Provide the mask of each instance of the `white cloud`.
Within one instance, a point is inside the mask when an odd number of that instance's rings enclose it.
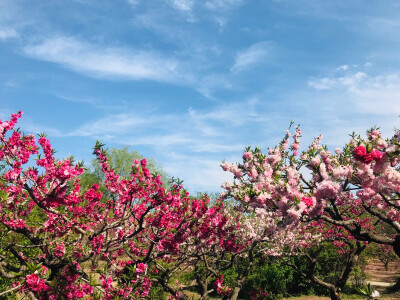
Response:
[[[155,134],[141,137],[133,138],[128,138],[124,140],[124,144],[135,146],[140,145],[146,145],[163,147],[176,146],[185,145],[189,145],[193,142],[192,138],[186,136],[184,133],[182,134],[173,133],[161,135],[157,133]]]
[[[0,29],[0,40],[5,41],[9,39],[16,38],[19,36],[19,35],[15,29]]]
[[[31,119],[26,118],[28,117],[23,117],[26,119],[22,119],[19,123],[24,129],[24,131],[36,134],[45,133],[50,136],[57,137],[63,137],[66,135],[58,129],[49,127],[39,124],[38,124]]]
[[[257,111],[258,99],[250,99],[245,101],[235,102],[217,106],[212,109],[202,110],[189,109],[187,113],[171,114],[165,114],[161,112],[153,110],[140,110],[140,114],[128,113],[111,114],[107,116],[86,124],[77,129],[65,134],[68,136],[86,136],[96,138],[101,138],[106,134],[110,140],[114,138],[123,139],[125,143],[132,145],[150,145],[160,147],[183,145],[185,149],[196,152],[216,152],[233,151],[243,147],[241,143],[237,140],[237,129],[239,129],[245,124],[262,122]]]
[[[181,64],[177,60],[168,58],[154,52],[135,50],[131,50],[116,48],[105,48],[100,45],[94,45],[69,37],[60,36],[53,38],[47,39],[38,44],[31,45],[24,47],[24,52],[31,57],[41,60],[57,63],[65,67],[92,77],[117,78],[135,80],[152,80],[164,82],[181,82],[185,80],[185,76],[180,73]]]
[[[357,72],[357,73],[346,76],[334,78],[330,78],[326,77],[321,79],[308,81],[308,85],[318,90],[328,90],[334,88],[341,88],[345,87],[350,88],[350,89],[364,81],[367,77],[367,74],[363,72]]]
[[[328,78],[323,78],[319,80],[314,80],[308,81],[308,85],[318,90],[327,90],[332,88],[336,82],[335,80]]]
[[[375,115],[398,115],[400,112],[400,74],[398,73],[374,76],[369,76],[363,72],[355,72],[357,73],[342,77],[323,78],[319,80],[313,80],[308,82],[308,85],[318,90],[326,90],[335,95],[338,99],[343,98],[348,99],[346,103],[353,103],[358,107],[358,111]]]
[[[140,0],[127,0],[128,4],[129,4],[133,7],[137,6],[140,2]]]
[[[349,66],[347,65],[343,65],[339,67],[335,70],[340,70],[338,71],[342,70],[345,71],[349,69]]]
[[[14,88],[18,86],[16,82],[11,80],[7,81],[4,83],[4,86]]]
[[[185,152],[188,151],[195,153],[225,153],[234,151],[239,152],[244,149],[244,145],[240,143],[232,144],[225,141],[214,141],[214,139],[205,137],[200,135],[190,134],[190,132],[174,133],[168,133],[163,135],[158,133],[154,134],[150,134],[146,131],[141,137],[137,136],[127,137],[118,137],[118,143],[131,146],[150,146],[164,150],[168,147],[170,149],[175,149],[178,147]],[[109,135],[107,138],[112,139],[113,135]]]
[[[157,118],[152,118],[149,116],[141,116],[133,114],[122,113],[108,116],[97,120],[97,121],[86,124],[79,128],[67,134],[69,136],[83,136],[100,137],[104,135],[102,134],[107,134],[109,138],[130,132],[158,120]]]
[[[236,152],[240,153],[240,151],[244,149],[245,145],[241,143],[237,143],[233,144],[229,143],[222,143],[212,142],[204,143],[204,141],[200,140],[195,143],[189,147],[193,152],[206,153],[221,153]]]
[[[197,91],[204,95],[206,97],[212,99],[214,99],[213,92],[218,89],[232,90],[234,88],[232,83],[226,75],[222,74],[210,74],[212,75],[204,76],[197,84]]]
[[[192,10],[194,3],[194,1],[192,0],[172,0],[170,1],[173,7],[181,11],[188,12],[189,12]]]
[[[350,91],[359,98],[359,105],[361,110],[365,112],[376,114],[393,115],[400,115],[400,78],[399,74],[389,74],[391,75],[379,76],[368,78],[362,82],[355,84]]]
[[[85,103],[93,105],[97,103],[98,101],[96,99],[90,98],[73,97],[59,94],[58,93],[57,97],[64,100],[72,102]]]
[[[222,159],[202,158],[195,158],[194,156],[173,152],[167,155],[168,162],[163,164],[163,166],[167,172],[173,176],[179,176],[179,178],[184,180],[184,186],[189,187],[193,191],[197,191],[202,192],[206,191],[211,192],[221,192],[220,186],[224,181],[233,181],[233,176],[231,173],[223,171],[220,166]]]
[[[231,68],[231,72],[239,72],[244,70],[259,63],[263,63],[270,62],[274,46],[272,42],[265,41],[254,44],[245,50],[238,53],[236,56],[234,64]]]
[[[118,135],[127,133],[139,128],[157,128],[158,131],[164,131],[169,130],[173,132],[180,129],[187,133],[187,136],[218,137],[225,135],[225,128],[238,127],[253,120],[257,121],[258,114],[256,108],[258,101],[255,97],[243,101],[220,105],[212,109],[202,110],[189,109],[186,113],[180,113],[179,115],[169,114],[165,114],[155,111],[143,111],[139,114],[131,113],[126,113],[112,114],[85,125],[68,135],[87,136],[95,136],[100,135],[104,132],[113,135]],[[62,96],[58,96],[69,101],[92,102],[92,100],[81,99]]]
[[[90,97],[80,96],[72,96],[68,94],[61,94],[57,92],[56,91],[55,96],[56,97],[66,101],[79,103],[83,103],[89,105],[94,108],[98,109],[105,110],[108,112],[113,111],[125,111],[129,110],[131,106],[130,107],[129,103],[124,103],[124,101],[119,102],[121,103],[117,103],[114,101],[107,101],[107,99],[94,98],[89,96]]]
[[[92,139],[100,139],[110,146],[129,145],[136,149],[147,149],[147,155],[154,157],[163,165],[169,174],[185,179],[185,186],[193,190],[205,190],[216,191],[229,174],[221,171],[219,165],[221,160],[237,161],[241,157],[241,152],[247,144],[260,144],[265,141],[265,135],[260,134],[266,123],[265,114],[262,110],[260,102],[255,98],[251,98],[240,101],[216,105],[212,107],[191,109],[175,113],[169,113],[156,109],[144,109],[136,108],[135,113],[120,110],[120,113],[110,113],[93,121],[89,121],[76,129],[72,128],[69,132],[63,131],[46,130],[50,136],[85,137]],[[69,101],[87,101],[82,99],[62,97]],[[29,126],[36,131],[41,131],[39,127]],[[254,125],[260,130],[253,131]],[[249,132],[243,137],[243,131]]]
[[[228,103],[221,105],[211,110],[204,112],[193,110],[189,110],[190,119],[204,126],[202,123],[207,124],[211,122],[217,122],[228,126],[232,126],[237,127],[249,122],[252,120],[256,120],[258,115],[257,109],[258,99],[256,98],[252,98],[241,101]]]
[[[205,7],[210,10],[215,11],[225,10],[242,5],[244,1],[240,0],[210,0],[205,3]]]

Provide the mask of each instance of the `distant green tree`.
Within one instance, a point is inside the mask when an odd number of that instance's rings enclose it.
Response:
[[[127,146],[122,147],[124,148],[114,148],[108,151],[107,152],[110,165],[118,174],[122,178],[130,178],[132,163],[134,159],[140,160],[144,158],[139,152],[132,150]],[[100,183],[100,189],[105,197],[110,198],[112,196],[102,183],[104,180],[104,174],[102,171],[97,159],[93,159],[87,170],[79,178],[81,182],[81,186],[85,191],[95,183]],[[167,173],[153,158],[145,158],[147,162],[147,167],[153,174],[157,174],[161,176],[162,180],[167,187],[172,178]]]

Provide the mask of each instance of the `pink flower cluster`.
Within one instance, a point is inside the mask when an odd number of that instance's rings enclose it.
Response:
[[[354,157],[355,159],[364,163],[368,164],[375,160],[376,161],[380,160],[384,157],[384,153],[381,152],[377,150],[372,150],[371,152],[367,152],[366,148],[363,146],[359,146],[354,149]]]
[[[217,278],[214,283],[214,287],[218,294],[222,295],[223,296],[227,296],[231,293],[231,289],[228,287],[223,285],[224,279],[224,275],[219,275],[221,276]]]
[[[25,283],[23,288],[29,290],[27,291],[32,291],[40,293],[48,291],[50,291],[50,288],[47,284],[46,286],[45,280],[41,279],[36,273],[28,275],[26,277]]]
[[[227,198],[231,197],[241,202],[238,210],[249,212],[259,209],[265,210],[268,221],[263,226],[273,229],[275,224],[274,234],[269,236],[271,246],[275,244],[277,250],[267,250],[267,253],[279,253],[279,248],[288,247],[289,235],[285,233],[286,228],[291,230],[294,235],[289,249],[298,248],[323,240],[333,241],[339,247],[344,239],[350,240],[359,238],[363,242],[378,241],[383,244],[393,245],[400,257],[400,245],[396,244],[395,238],[386,231],[378,230],[375,224],[384,223],[398,232],[399,228],[396,223],[400,221],[400,201],[393,195],[400,195],[400,173],[397,168],[400,164],[400,134],[396,133],[391,139],[383,140],[378,130],[372,130],[367,133],[368,140],[364,140],[360,137],[355,137],[342,148],[337,148],[333,153],[320,144],[322,136],[317,137],[305,152],[298,157],[300,129],[296,128],[293,142],[287,151],[291,132],[287,131],[284,139],[277,147],[269,149],[266,155],[257,148],[251,151],[248,147],[243,154],[243,162],[238,164],[222,163],[222,169],[235,174],[235,181],[223,183],[222,187],[226,190],[222,195]],[[247,226],[249,234],[256,239],[261,238],[251,226]],[[319,220],[312,227],[312,220]],[[354,228],[360,228],[361,234]],[[255,221],[256,226],[262,225]],[[239,171],[242,176],[236,176]],[[340,251],[344,253],[343,246]],[[264,232],[270,232],[267,228]]]
[[[179,270],[179,265],[189,265],[195,270],[196,257],[200,257],[213,269],[228,257],[240,258],[250,254],[253,249],[272,255],[280,255],[285,249],[292,254],[322,240],[333,241],[340,251],[346,252],[344,240],[374,241],[400,248],[396,239],[385,226],[399,232],[400,210],[400,171],[400,134],[384,141],[377,130],[370,131],[367,140],[355,137],[341,149],[333,153],[320,144],[322,136],[314,140],[308,149],[299,155],[301,130],[296,126],[291,144],[289,130],[280,144],[264,153],[258,148],[245,150],[240,163],[221,163],[222,169],[233,174],[235,180],[222,184],[225,191],[220,199],[211,204],[208,197],[192,197],[178,183],[165,188],[160,176],[152,175],[145,160],[133,161],[131,175],[123,179],[110,165],[106,152],[98,142],[94,150],[104,176],[104,185],[94,184],[84,191],[78,177],[83,171],[82,165],[73,163],[71,159],[56,160],[50,141],[42,135],[37,143],[33,135],[24,136],[14,128],[20,114],[12,115],[10,122],[0,122],[0,160],[6,165],[0,189],[5,198],[0,204],[0,223],[14,236],[23,236],[29,247],[33,246],[36,252],[25,251],[20,257],[41,272],[34,272],[21,267],[14,283],[22,282],[21,293],[31,292],[36,296],[45,299],[72,299],[96,297],[107,299],[148,297],[152,281],[165,285],[173,298],[180,298],[179,282],[174,288],[162,279],[171,277],[170,270]],[[224,279],[222,274],[214,283],[215,290],[224,297],[231,293],[230,288],[223,285]],[[101,273],[97,283],[88,280],[93,273]],[[40,216],[42,222],[32,221],[31,215],[33,211]],[[224,200],[229,197],[235,200],[231,207]],[[104,187],[112,197],[106,198],[101,191]],[[32,155],[37,155],[36,164],[31,162]],[[178,267],[165,269],[165,263]],[[92,269],[80,267],[84,263]],[[16,246],[15,253],[22,252]]]
[[[60,257],[64,256],[65,252],[65,246],[63,242],[59,242],[61,243],[56,243],[56,247],[54,252],[55,256]]]

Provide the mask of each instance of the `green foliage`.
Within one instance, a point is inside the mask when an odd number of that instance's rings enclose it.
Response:
[[[296,274],[292,268],[284,265],[281,265],[280,258],[268,257],[264,258],[260,257],[255,260],[253,268],[250,274],[244,284],[239,297],[246,299],[250,299],[250,294],[256,292],[268,292],[268,295],[259,295],[257,299],[277,299],[283,296],[305,294],[309,292],[309,284],[301,277]]]
[[[178,277],[179,282],[186,286],[190,286],[191,284],[195,279],[194,271],[192,269],[191,271],[187,270],[187,271],[180,273]]]
[[[246,299],[250,299],[249,293],[254,291],[258,293],[258,299],[276,299],[281,297],[307,295],[311,294],[322,295],[327,295],[327,290],[317,285],[312,284],[311,281],[304,277],[292,268],[287,265],[290,264],[296,265],[299,270],[306,274],[309,272],[310,262],[302,256],[284,257],[283,258],[273,257],[257,257],[250,274],[244,284],[240,294],[241,298]],[[333,283],[337,281],[344,267],[345,255],[338,253],[338,248],[327,242],[319,255],[316,267],[316,276],[326,282]],[[356,275],[365,279],[365,275],[361,271]],[[228,283],[230,273],[226,273],[225,282]],[[361,266],[366,263],[364,260],[360,259],[358,264]],[[355,292],[354,287],[352,290],[350,285],[345,291]],[[260,292],[268,292],[268,295],[259,295]],[[357,269],[362,271],[362,268]]]
[[[373,291],[369,282],[364,288],[358,288],[356,289],[359,294],[365,296],[367,296],[369,299],[373,297],[372,296]]]
[[[292,278],[287,284],[287,290],[286,288],[287,295],[294,296],[306,295],[315,294],[322,294],[325,292],[318,287],[313,286],[310,281],[302,276],[300,273],[293,270]],[[309,265],[307,261],[302,257],[292,257],[289,259],[290,263],[296,265],[302,272],[307,273]]]
[[[382,245],[372,243],[367,249],[365,255],[366,259],[377,259],[383,263],[385,267],[385,268],[388,272],[389,264],[392,262],[399,261],[399,257],[394,253],[392,246]],[[383,229],[384,227],[385,232],[389,232],[394,234],[394,230],[392,227],[382,226]]]
[[[161,286],[157,283],[153,283],[148,294],[147,299],[156,300],[162,300],[167,299],[167,298],[169,294],[165,292]]]
[[[334,244],[328,243],[324,243],[323,249],[318,257],[317,270],[317,277],[321,279],[326,282],[333,283],[337,282],[345,266],[344,264],[346,256],[338,253],[338,248],[333,245]]]
[[[116,171],[120,178],[130,178],[132,167],[132,163],[134,159],[140,160],[144,158],[140,153],[134,150],[131,150],[126,146],[120,149],[114,148],[107,152],[107,156],[111,167]],[[101,183],[104,181],[104,175],[98,162],[97,159],[93,159],[87,171],[86,171],[79,177],[81,186],[84,191],[90,188],[95,183]],[[153,174],[157,174],[161,176],[163,182],[166,184],[170,181],[170,177],[154,159],[150,158],[146,158],[147,163],[147,167]],[[100,190],[106,198],[110,198],[111,196],[109,192],[102,183],[100,185]]]
[[[31,265],[27,261],[23,263],[22,256],[31,257],[36,257],[43,253],[36,247],[26,247],[31,245],[31,243],[23,234],[19,234],[13,231],[8,230],[6,226],[0,223],[0,255],[1,261],[7,261],[7,267],[5,268],[8,273],[15,274],[20,272],[13,272],[12,269],[18,270],[24,265],[30,273],[36,272],[41,265]],[[35,206],[26,220],[28,225],[34,225],[43,223],[45,219],[42,211]],[[5,291],[10,288],[15,280],[6,278],[0,276],[0,292]],[[0,299],[17,299],[15,293],[12,292],[0,297]],[[6,201],[7,197],[4,193],[1,197],[1,201]],[[11,248],[12,244],[16,248],[20,250],[19,253]]]
[[[359,288],[363,286],[365,284],[366,276],[365,270],[364,266],[368,263],[367,262],[364,258],[365,257],[359,257],[361,258],[357,264],[354,268],[352,272],[353,278],[353,284],[352,284],[355,288]]]
[[[233,289],[236,283],[236,279],[238,275],[237,270],[236,268],[231,268],[227,270],[223,273],[224,275],[224,285],[228,286]]]
[[[212,193],[206,192],[196,192],[193,197],[198,199],[206,197],[206,198],[210,198],[210,205],[213,205],[220,197],[220,193],[216,192]]]

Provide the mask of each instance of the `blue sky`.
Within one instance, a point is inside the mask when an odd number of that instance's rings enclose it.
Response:
[[[348,140],[348,133],[355,131],[361,133],[376,124],[388,135],[394,127],[399,127],[400,99],[400,1],[236,0],[114,0],[36,1],[0,0],[0,118],[5,119],[13,112],[24,110],[24,116],[20,124],[22,130],[35,133],[46,132],[61,158],[69,154],[89,163],[96,139],[102,140],[109,148],[127,145],[146,156],[155,158],[171,175],[182,178],[191,191],[218,191],[222,182],[231,178],[220,170],[219,163],[223,160],[238,162],[245,145],[260,146],[265,149],[278,143],[291,120],[302,125],[304,144],[321,133],[329,147],[339,146]]]

